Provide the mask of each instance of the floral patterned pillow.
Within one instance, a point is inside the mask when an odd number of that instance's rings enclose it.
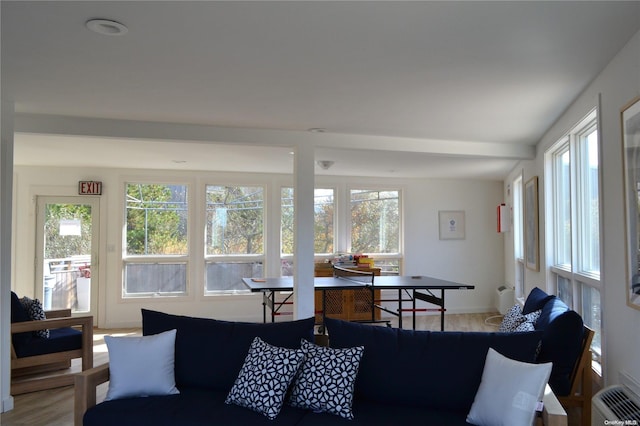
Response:
[[[364,346],[340,349],[319,346],[302,339],[301,348],[305,354],[305,360],[299,373],[293,385],[289,402],[291,406],[312,410],[316,412],[326,412],[335,414],[346,419],[353,419],[352,405],[355,382],[361,358],[364,350]]]
[[[256,411],[271,419],[275,419],[281,410],[286,393],[304,359],[304,352],[299,349],[290,349],[273,346],[256,337],[253,341],[237,378],[225,401],[226,404],[235,404]]]

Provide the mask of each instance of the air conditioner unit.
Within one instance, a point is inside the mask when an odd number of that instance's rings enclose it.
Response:
[[[592,399],[592,426],[615,425],[625,425],[640,424],[640,400],[628,389],[621,385],[614,385],[603,389],[596,394]]]

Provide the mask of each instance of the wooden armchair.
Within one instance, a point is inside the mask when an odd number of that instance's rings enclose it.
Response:
[[[568,395],[564,396],[558,396],[558,399],[564,408],[577,407],[581,409],[581,425],[586,426],[591,426],[591,416],[592,382],[592,353],[590,348],[595,332],[591,329],[585,326],[584,329],[581,354],[577,361],[571,376],[571,389]]]
[[[82,371],[93,368],[93,320],[92,316],[71,317],[71,309],[55,311],[46,312],[47,319],[43,320],[12,322],[11,327],[12,342],[11,351],[11,394],[15,395],[74,384],[74,374],[70,372],[63,372],[56,374],[45,374],[58,370],[70,369],[72,359],[82,358]],[[41,329],[50,329],[51,338],[29,337],[33,332]],[[12,311],[15,306],[12,302]],[[17,346],[13,344],[20,342]]]

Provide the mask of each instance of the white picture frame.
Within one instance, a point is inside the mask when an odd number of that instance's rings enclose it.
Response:
[[[452,211],[439,211],[439,240],[458,240],[465,239],[465,212],[460,210]]]

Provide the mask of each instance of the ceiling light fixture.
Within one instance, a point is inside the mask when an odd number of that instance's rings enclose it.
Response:
[[[128,32],[128,28],[124,25],[116,21],[105,19],[91,19],[86,22],[85,25],[88,29],[99,34],[103,35],[114,36],[123,35]]]
[[[330,160],[319,160],[316,162],[320,168],[324,170],[328,170],[335,162]]]
[[[312,128],[308,129],[308,132],[315,133],[322,133],[326,132],[326,129],[324,128]]]

